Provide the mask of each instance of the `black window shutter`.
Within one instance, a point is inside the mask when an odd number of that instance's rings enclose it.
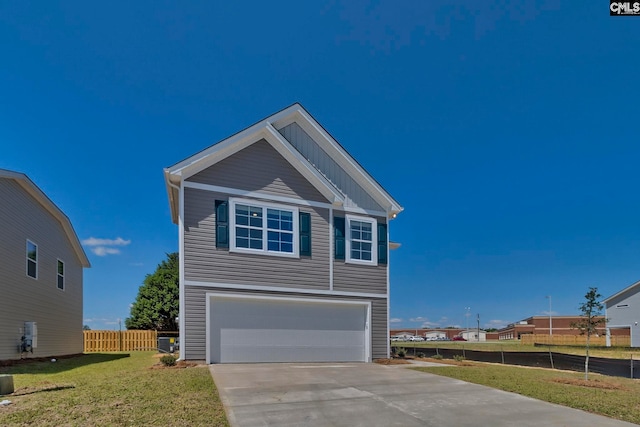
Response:
[[[300,250],[300,256],[311,256],[311,217],[310,213],[304,212],[299,212],[299,228]]]
[[[216,248],[229,248],[229,222],[228,201],[217,200],[215,201],[216,221]]]
[[[387,258],[387,254],[388,250],[387,249],[388,245],[387,238],[387,224],[383,224],[379,223],[377,228],[378,240],[378,264],[386,265],[388,263]]]
[[[334,241],[335,245],[334,252],[334,256],[336,260],[345,260],[345,218],[341,217],[334,217]]]

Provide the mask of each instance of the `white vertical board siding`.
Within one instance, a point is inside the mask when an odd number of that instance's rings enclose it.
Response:
[[[39,357],[83,353],[82,319],[83,289],[83,269],[60,223],[18,184],[11,179],[0,179],[0,284],[0,360],[20,358],[18,347],[25,321],[37,321],[38,337],[38,346],[30,357]],[[37,279],[26,276],[26,243],[27,239],[37,244]],[[57,289],[57,259],[64,261],[65,273],[65,290]]]
[[[300,206],[299,211],[311,213],[311,228],[312,257],[289,258],[274,256],[230,252],[228,249],[217,249],[215,245],[215,200],[228,200],[228,195],[202,190],[188,188],[184,190],[185,203],[184,236],[184,259],[185,279],[193,281],[288,287],[304,289],[329,289],[329,209]]]
[[[250,191],[255,191],[303,200],[308,200],[327,203],[327,199],[310,183],[283,157],[265,140],[261,140],[189,178],[189,181]]]
[[[306,362],[364,362],[367,357],[367,305],[338,303],[329,301],[315,301],[286,299],[240,298],[225,297],[210,298],[210,363]]]
[[[346,196],[344,207],[350,207],[381,211],[387,210],[382,207],[339,166],[298,124],[294,122],[278,131],[315,167],[335,186]]]

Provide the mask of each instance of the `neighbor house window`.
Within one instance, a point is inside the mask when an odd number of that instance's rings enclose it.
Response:
[[[37,245],[29,240],[27,240],[26,249],[26,272],[28,276],[37,279],[37,261],[38,263]]]
[[[297,208],[241,199],[229,199],[230,206],[230,251],[294,257],[299,255],[298,229],[299,225],[299,216]]]
[[[65,269],[64,262],[58,259],[57,262],[57,288],[61,290],[64,290],[65,286]]]
[[[373,265],[377,265],[377,222],[374,218],[361,217],[350,215],[346,215],[346,262]]]

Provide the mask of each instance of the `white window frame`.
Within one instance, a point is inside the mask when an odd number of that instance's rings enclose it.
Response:
[[[34,242],[29,239],[27,239],[26,246],[26,251],[25,255],[26,263],[26,270],[25,272],[27,276],[35,280],[39,279],[38,278],[38,257],[39,259],[38,250],[38,245]],[[29,244],[31,244],[35,246],[36,259],[32,260],[29,256]],[[35,263],[35,277],[31,276],[29,273],[29,263],[31,262]]]
[[[277,204],[254,200],[238,198],[229,198],[229,248],[230,252],[246,253],[273,256],[293,258],[299,258],[299,211],[298,207]],[[256,249],[236,247],[236,204],[247,205],[263,209],[262,239],[263,245],[263,249]],[[286,252],[272,251],[268,250],[267,214],[266,209],[270,208],[287,211],[292,213],[293,223],[293,252],[290,253]]]
[[[378,264],[377,220],[375,218],[359,216],[347,214],[345,224],[345,262],[349,263],[365,265],[372,265],[377,266]],[[351,257],[351,248],[352,244],[351,231],[351,222],[354,221],[370,223],[372,228],[372,242],[371,240],[372,248],[371,250],[372,254],[372,258],[370,261],[366,260],[355,259]]]
[[[66,265],[64,261],[58,258],[56,264],[56,288],[62,291],[64,291],[66,287]],[[61,263],[63,271],[61,275],[59,272],[58,267],[58,263]],[[58,281],[61,277],[62,281],[62,288],[60,288]]]

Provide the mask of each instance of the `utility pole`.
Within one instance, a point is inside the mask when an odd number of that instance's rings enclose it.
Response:
[[[477,317],[477,341],[480,342],[480,317],[478,312]]]
[[[553,333],[552,328],[552,306],[551,295],[547,295],[546,298],[548,298],[549,302],[549,334],[551,338]]]

